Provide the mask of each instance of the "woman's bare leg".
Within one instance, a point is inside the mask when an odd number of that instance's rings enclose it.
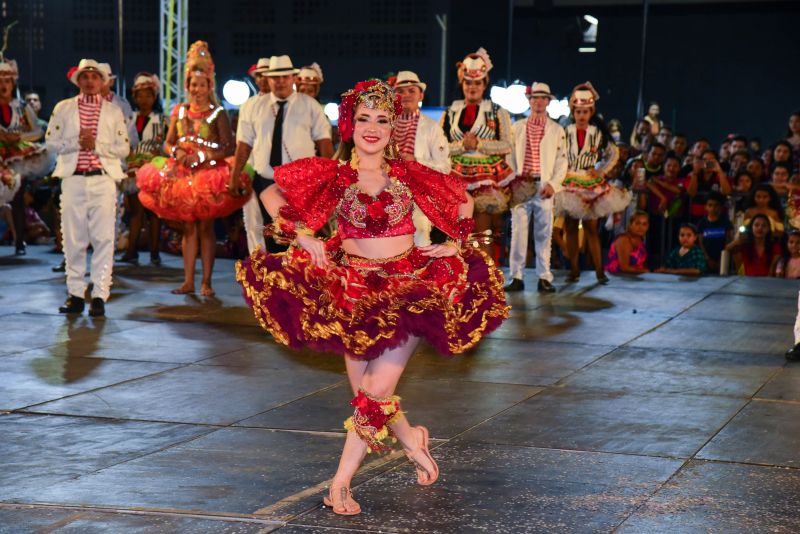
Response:
[[[593,219],[591,220],[585,220],[583,224],[585,234],[589,253],[591,259],[597,276],[599,278],[604,276],[604,269],[601,256],[601,248],[598,230],[598,219]]]
[[[199,221],[199,227],[201,251],[202,278],[201,281],[201,295],[210,297],[214,295],[211,281],[215,257],[215,253],[216,241],[214,231],[214,219],[204,220]]]
[[[566,244],[568,256],[570,263],[570,277],[577,278],[580,274],[579,251],[578,245],[579,239],[579,220],[565,215],[564,229],[566,234]]]
[[[481,233],[487,230],[493,231],[492,220],[492,215],[484,212],[475,212],[474,216],[475,224],[475,233]],[[481,241],[480,247],[482,251],[486,253],[490,257],[492,257],[492,244],[485,244]]]
[[[180,294],[189,293],[194,291],[194,286],[195,266],[198,249],[198,233],[197,222],[187,222],[183,225],[182,248],[184,271],[184,282],[180,287],[173,290],[173,293]]]

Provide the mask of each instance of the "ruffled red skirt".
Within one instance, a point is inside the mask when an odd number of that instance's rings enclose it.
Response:
[[[192,221],[224,217],[241,208],[247,201],[250,195],[234,196],[228,192],[231,168],[233,161],[232,157],[211,166],[204,166],[192,170],[177,164],[173,158],[156,157],[140,167],[136,174],[140,200],[145,207],[165,219],[187,221]],[[250,175],[243,171],[241,177],[242,185],[249,190],[251,182]]]
[[[345,254],[332,239],[328,244],[329,256],[335,263],[327,269],[312,266],[308,253],[292,246],[286,253],[270,254],[257,250],[248,258],[237,263],[237,280],[242,285],[245,299],[252,308],[258,321],[277,341],[296,349],[307,348],[321,352],[334,352],[362,360],[370,360],[403,343],[411,336],[422,337],[444,356],[451,356],[469,350],[485,335],[497,328],[508,315],[510,308],[506,303],[503,287],[503,275],[486,255],[475,249],[466,250],[461,257],[429,258],[413,247],[399,256],[386,259],[369,259]]]

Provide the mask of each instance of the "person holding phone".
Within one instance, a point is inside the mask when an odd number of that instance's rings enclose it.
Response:
[[[716,154],[712,149],[706,149],[699,157],[695,157],[686,188],[690,201],[690,218],[694,221],[699,221],[705,214],[705,203],[710,191],[716,191],[725,196],[731,195],[732,191],[730,180],[726,173],[722,170]]]

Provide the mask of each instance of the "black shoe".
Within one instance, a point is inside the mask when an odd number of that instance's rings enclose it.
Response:
[[[577,273],[570,272],[567,276],[565,280],[566,283],[575,283],[579,281],[580,277],[580,272],[575,272]]]
[[[150,264],[154,266],[160,266],[162,262],[161,261],[160,255],[158,254],[153,255],[151,254],[150,260]]]
[[[603,273],[597,275],[597,282],[600,284],[605,285],[609,283],[610,282],[609,278]]]
[[[26,247],[25,243],[20,244],[16,245],[15,250],[15,255],[18,256],[22,256],[26,255]]]
[[[785,353],[785,356],[788,361],[800,361],[800,343],[799,343]]]
[[[556,289],[550,281],[543,279],[539,279],[537,288],[538,292],[543,293],[555,293]]]
[[[83,312],[85,305],[84,299],[73,295],[69,295],[64,305],[59,308],[59,313],[72,314],[79,314]]]
[[[507,292],[515,292],[524,291],[524,283],[522,280],[514,278],[504,289]]]
[[[135,265],[138,265],[138,259],[139,257],[138,252],[130,253],[126,252],[124,255],[119,258],[119,262],[127,263]]]
[[[90,308],[89,313],[88,311],[89,316],[96,317],[104,317],[105,313],[104,301],[100,298],[93,298],[91,302]]]
[[[56,266],[53,266],[52,269],[53,272],[65,272],[66,268],[66,264],[65,260],[62,260],[61,263]]]

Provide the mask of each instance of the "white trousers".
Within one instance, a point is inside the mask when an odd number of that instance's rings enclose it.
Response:
[[[85,298],[85,293],[88,285],[85,279],[87,254],[87,249],[90,244],[93,248],[91,263],[92,298],[100,298],[105,302],[109,297],[112,280],[116,211],[117,188],[115,182],[107,174],[92,176],[75,175],[62,179],[61,207],[63,246],[66,263],[67,288],[70,295]]]
[[[554,278],[550,270],[554,198],[544,199],[537,192],[532,199],[511,208],[511,239],[509,259],[510,274],[512,278],[523,280],[523,272],[525,267],[529,237],[529,227],[531,212],[534,218],[534,232],[536,272],[538,278],[552,282]]]
[[[798,312],[796,317],[796,321],[794,327],[794,336],[795,344],[800,343],[800,292],[798,298]]]
[[[262,250],[266,250],[265,239],[263,235],[264,225],[264,221],[256,194],[253,192],[247,202],[243,207],[243,215],[246,234],[249,253],[252,253],[256,248],[260,246]]]
[[[412,214],[412,220],[416,230],[414,236],[414,242],[415,246],[419,247],[431,245],[431,240],[430,236],[432,229],[432,223],[428,218],[416,204],[414,204]]]

